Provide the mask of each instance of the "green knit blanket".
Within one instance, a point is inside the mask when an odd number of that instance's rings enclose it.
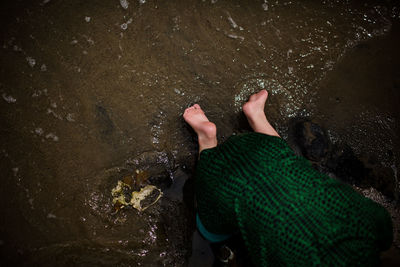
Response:
[[[389,248],[393,238],[391,217],[382,206],[364,197],[347,185],[316,171],[306,159],[296,156],[283,139],[258,133],[249,133],[230,137],[225,143],[213,148],[202,151],[197,165],[195,187],[198,213],[204,226],[209,232],[217,234],[231,234],[240,231],[254,265],[259,266],[374,266],[378,265],[380,252]]]

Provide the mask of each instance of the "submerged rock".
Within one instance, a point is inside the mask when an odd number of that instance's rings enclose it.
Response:
[[[360,186],[364,183],[364,181],[367,177],[369,170],[365,168],[364,164],[358,159],[351,148],[347,145],[335,145],[330,153],[328,158],[324,166],[331,172],[335,174],[335,176],[348,183]]]
[[[375,188],[381,192],[386,196],[392,199],[396,198],[396,186],[394,174],[390,167],[386,167],[381,163],[376,160],[372,160],[372,156],[362,157],[357,155],[349,145],[337,142],[333,145],[327,134],[326,130],[311,120],[301,118],[293,121],[289,131],[289,142],[297,153],[312,161],[314,167],[330,176],[333,176],[349,184],[363,188],[367,188],[371,187]]]
[[[129,158],[126,162],[126,169],[140,169],[147,177],[141,177],[148,181],[146,183],[155,185],[163,190],[171,186],[172,182],[172,174],[176,168],[174,158],[171,154],[165,151],[146,151],[132,158]]]
[[[330,147],[330,141],[324,129],[323,130],[320,126],[313,122],[308,120],[302,120],[294,124],[292,131],[292,134],[294,141],[300,149],[302,154],[309,160],[317,162],[321,161],[326,158],[328,152]]]

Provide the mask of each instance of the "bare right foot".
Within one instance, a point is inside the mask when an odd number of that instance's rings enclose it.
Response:
[[[243,111],[247,118],[250,125],[255,132],[263,133],[268,135],[280,137],[276,131],[270,124],[267,119],[264,111],[265,103],[268,97],[268,93],[266,90],[262,90],[255,94],[251,95],[249,101],[245,103],[243,107]]]
[[[199,105],[196,104],[186,109],[183,115],[184,120],[191,126],[198,135],[199,149],[199,153],[204,149],[212,148],[217,146],[216,127],[214,123],[210,122]]]

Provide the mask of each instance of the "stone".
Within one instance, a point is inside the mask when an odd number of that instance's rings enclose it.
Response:
[[[324,129],[323,129],[317,124],[309,120],[301,120],[295,123],[291,130],[291,134],[294,142],[300,150],[303,156],[310,160],[315,162],[319,162],[326,158],[330,147],[330,141]]]

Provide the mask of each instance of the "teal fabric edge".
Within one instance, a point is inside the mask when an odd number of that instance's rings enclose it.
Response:
[[[230,235],[225,235],[215,234],[208,231],[206,229],[202,223],[201,222],[198,214],[196,214],[196,220],[197,228],[203,237],[204,237],[209,241],[213,243],[221,242],[226,240],[230,238],[232,236]]]

